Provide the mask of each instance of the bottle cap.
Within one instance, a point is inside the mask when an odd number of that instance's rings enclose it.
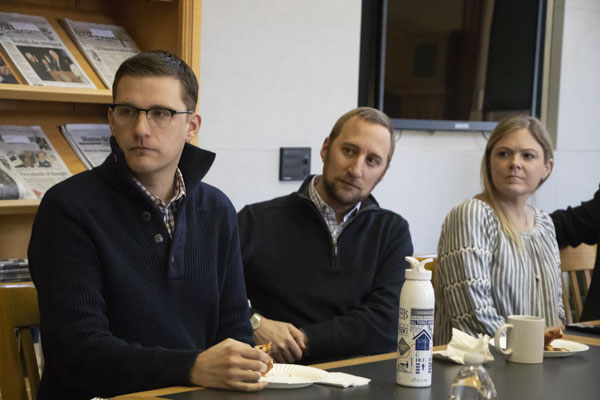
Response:
[[[468,352],[466,353],[465,353],[463,358],[465,365],[480,365],[482,364],[484,359],[482,354],[480,353]]]
[[[411,264],[412,268],[405,270],[405,278],[412,280],[431,280],[432,274],[430,270],[425,269],[425,264],[433,261],[432,257],[424,260],[420,261],[413,257],[408,256],[404,258]]]

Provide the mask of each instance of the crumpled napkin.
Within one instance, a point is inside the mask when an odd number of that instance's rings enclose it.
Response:
[[[346,388],[352,386],[360,386],[368,384],[372,380],[370,379],[340,372],[329,372],[327,378],[316,383]]]
[[[493,361],[494,358],[489,349],[489,341],[490,339],[488,335],[479,333],[477,338],[474,337],[460,330],[453,328],[451,341],[449,343],[446,350],[434,351],[434,356],[445,358],[453,361],[459,364],[464,364],[464,357],[465,353],[479,353],[483,355],[484,362]]]

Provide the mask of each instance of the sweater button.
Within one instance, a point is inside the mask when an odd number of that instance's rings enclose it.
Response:
[[[143,211],[141,214],[141,218],[143,222],[149,222],[151,218],[151,216],[150,212],[146,211]]]
[[[154,234],[154,239],[155,243],[159,244],[163,242],[163,236],[160,234],[156,234],[155,236]]]

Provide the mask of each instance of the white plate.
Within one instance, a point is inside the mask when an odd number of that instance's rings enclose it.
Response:
[[[544,357],[548,358],[559,357],[565,357],[573,355],[578,352],[582,352],[590,349],[587,345],[572,341],[561,339],[556,339],[550,343],[554,347],[560,348],[564,348],[568,351],[544,351]],[[506,337],[500,337],[500,343],[503,348],[507,347],[506,346]],[[494,341],[493,338],[490,342],[491,345],[494,345]]]
[[[587,345],[567,340],[557,339],[550,343],[554,347],[560,348],[564,348],[568,351],[544,351],[544,357],[565,357],[570,356],[578,352],[582,352],[590,349]]]
[[[275,363],[272,370],[265,376],[260,379],[262,381],[267,381],[268,385],[267,388],[280,389],[289,389],[309,386],[319,381],[326,380],[328,376],[328,372],[320,369],[301,365],[291,364],[281,364]]]

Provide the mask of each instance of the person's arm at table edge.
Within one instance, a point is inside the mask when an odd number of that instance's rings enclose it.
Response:
[[[355,309],[326,321],[301,327],[308,337],[308,347],[311,358],[322,358],[340,356],[348,354],[372,354],[388,351],[396,340],[399,296],[404,279],[404,269],[408,267],[405,257],[413,254],[413,247],[408,222],[400,216],[395,215],[396,221],[389,233],[387,242],[388,250],[383,251],[384,256],[374,280],[373,290],[365,302]],[[358,334],[364,328],[364,334]]]

